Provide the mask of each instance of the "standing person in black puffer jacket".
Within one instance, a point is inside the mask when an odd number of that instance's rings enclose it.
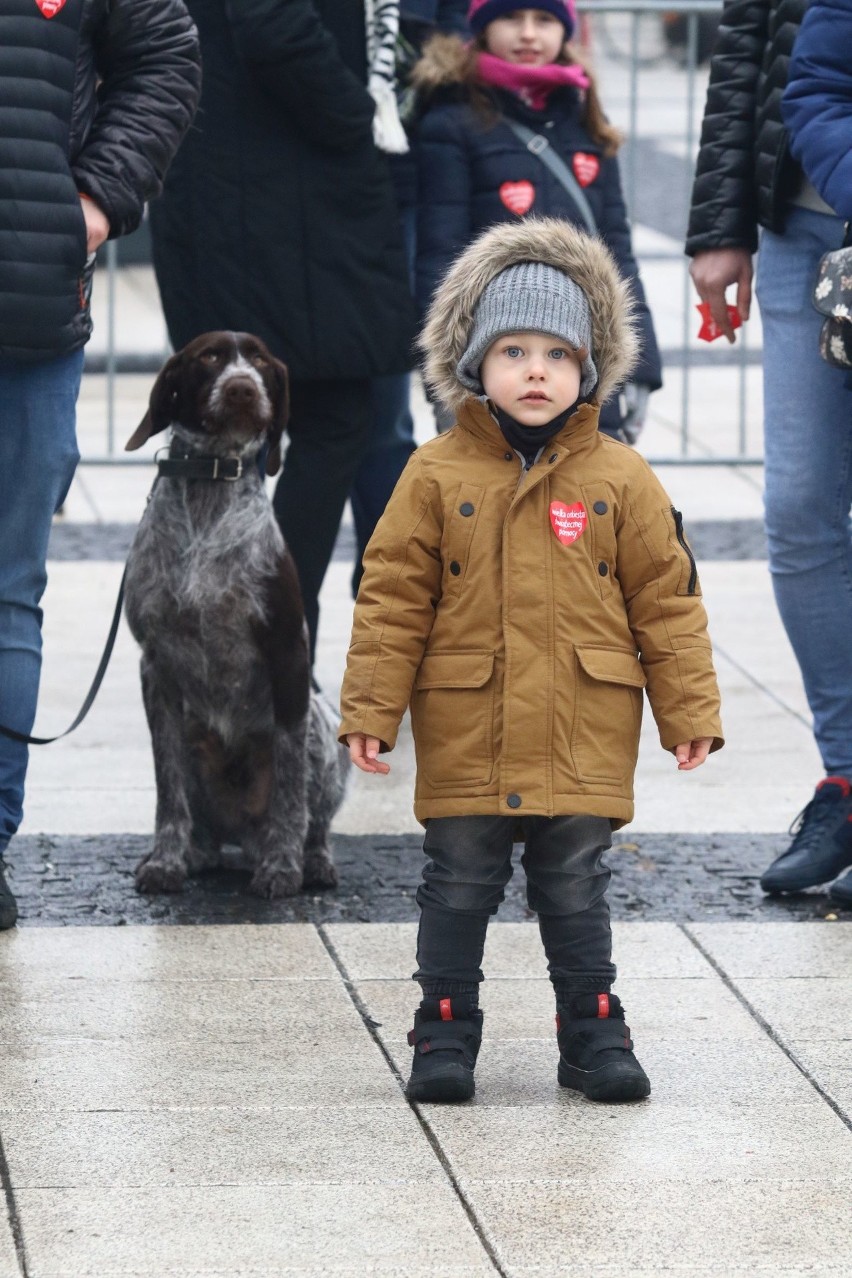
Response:
[[[814,734],[826,774],[804,811],[792,844],[765,872],[760,882],[765,892],[797,891],[833,880],[852,863],[852,542],[852,430],[848,397],[838,373],[819,357],[820,316],[811,304],[819,258],[843,243],[843,222],[809,182],[792,156],[780,108],[794,43],[806,9],[806,0],[727,0],[712,64],[686,247],[696,288],[730,342],[735,339],[726,310],[726,289],[733,285],[740,318],[748,320],[752,282],[752,256],[757,249],[756,291],[763,328],[765,475],[765,517],[773,586],[781,617],[799,664],[813,718]]]
[[[187,1],[200,33],[204,75],[200,113],[151,212],[155,270],[172,343],[177,348],[207,330],[253,331],[288,366],[290,378],[289,446],[273,500],[276,516],[297,568],[314,655],[319,616],[319,595],[352,482],[371,441],[374,379],[410,369],[413,363],[414,309],[397,209],[387,159],[374,141],[374,117],[386,126],[396,110],[376,85],[368,52],[368,15],[374,25],[387,11],[381,0],[197,0]],[[379,39],[376,57],[388,51]]]
[[[106,240],[134,230],[141,218],[145,200],[159,192],[163,176],[193,115],[201,82],[196,33],[182,0],[4,0],[0,8],[0,722],[25,735],[32,732],[41,666],[41,599],[46,583],[46,555],[52,516],[65,498],[77,463],[76,408],[85,344],[91,333],[90,297],[95,251]],[[28,756],[26,745],[0,736],[0,930],[14,926],[17,906],[4,880],[2,854],[20,824]]]
[[[467,17],[474,41],[468,45],[453,37],[434,37],[428,44],[413,76],[425,111],[418,130],[418,211],[416,293],[419,307],[424,314],[436,289],[454,259],[483,230],[498,222],[514,222],[525,216],[556,216],[599,234],[615,258],[621,274],[631,284],[640,332],[640,359],[630,386],[608,400],[601,413],[601,430],[634,443],[643,423],[649,393],[661,386],[660,359],[652,320],[633,253],[616,154],[621,138],[604,116],[593,79],[576,59],[569,43],[575,28],[574,0],[543,0],[538,8],[519,8],[514,0],[472,0]],[[547,140],[567,172],[573,194],[512,129],[515,125]]]

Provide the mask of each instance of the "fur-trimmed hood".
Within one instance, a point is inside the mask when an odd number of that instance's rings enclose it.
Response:
[[[468,344],[474,313],[486,285],[506,268],[524,262],[542,262],[565,273],[580,286],[588,300],[592,319],[592,356],[600,376],[594,399],[602,404],[628,376],[638,360],[638,341],[629,286],[621,277],[612,255],[600,239],[592,237],[565,221],[553,218],[529,218],[517,223],[498,224],[481,234],[455,261],[435,293],[419,343],[425,354],[424,377],[429,387],[448,410],[456,411],[470,394],[457,377],[456,368]]]
[[[434,34],[424,46],[421,57],[412,70],[411,83],[420,94],[427,96],[439,89],[467,82],[469,59],[468,44],[457,35]]]

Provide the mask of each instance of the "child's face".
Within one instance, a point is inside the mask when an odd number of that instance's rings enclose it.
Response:
[[[555,15],[543,10],[531,8],[520,8],[503,16],[494,19],[486,26],[483,34],[487,51],[493,55],[513,64],[540,66],[555,62],[559,55],[565,42],[565,26]]]
[[[576,351],[558,338],[535,332],[519,332],[499,338],[487,350],[480,369],[480,377],[487,396],[502,410],[526,426],[544,425],[573,405],[578,398],[581,380],[581,360]]]

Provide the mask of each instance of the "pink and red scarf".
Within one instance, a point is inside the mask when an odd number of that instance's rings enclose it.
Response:
[[[585,71],[577,64],[566,65],[557,63],[535,66],[511,63],[486,52],[479,52],[477,59],[477,72],[480,79],[486,84],[513,92],[528,106],[536,110],[543,110],[550,94],[554,89],[568,85],[582,90],[589,87],[589,79]]]

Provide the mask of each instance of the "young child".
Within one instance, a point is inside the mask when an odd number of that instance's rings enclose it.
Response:
[[[578,203],[541,158],[555,153],[568,169],[623,277],[629,280],[640,328],[640,357],[623,396],[618,385],[601,413],[601,428],[633,444],[641,431],[649,393],[661,386],[660,359],[653,326],[633,252],[616,156],[621,137],[603,115],[593,77],[577,62],[569,44],[575,29],[574,0],[544,0],[535,8],[517,7],[515,0],[472,0],[467,17],[474,40],[467,45],[457,36],[436,36],[429,42],[413,76],[423,113],[417,132],[418,198],[416,284],[418,304],[424,313],[439,282],[457,255],[483,230],[499,221],[516,222],[526,215],[560,217],[589,230]],[[512,124],[523,126],[550,144],[547,152],[535,153],[512,131]]]
[[[455,263],[436,294],[422,341],[430,386],[458,424],[414,453],[367,550],[342,695],[341,735],[359,769],[388,773],[378,754],[393,749],[401,717],[410,702],[417,766],[414,813],[426,828],[416,974],[424,995],[409,1040],[416,1050],[407,1094],[418,1101],[471,1098],[483,1022],[477,999],[486,929],[510,877],[512,842],[522,838],[529,905],[536,912],[558,1006],[559,1082],[599,1101],[644,1097],[651,1085],[635,1057],[619,999],[609,993],[615,977],[606,890],[610,875],[601,859],[616,828],[633,818],[632,784],[645,686],[664,746],[683,772],[697,768],[722,743],[718,693],[695,565],[677,512],[644,459],[597,430],[600,401],[631,371],[636,345],[626,288],[606,247],[563,221],[534,219],[485,232]]]

